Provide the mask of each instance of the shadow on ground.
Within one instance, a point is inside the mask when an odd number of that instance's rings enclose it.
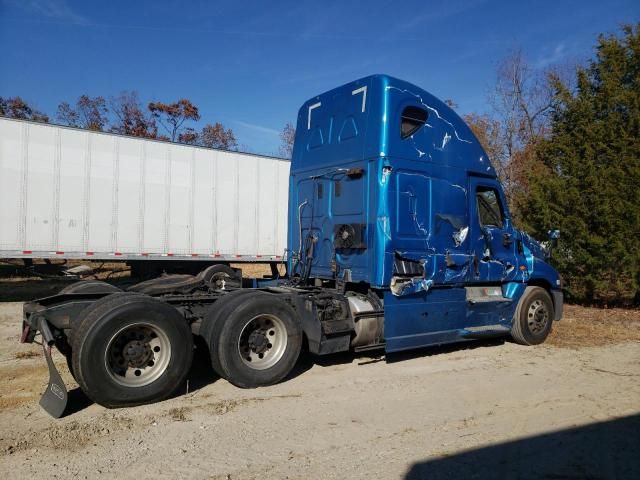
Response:
[[[359,365],[364,365],[381,361],[385,361],[389,363],[401,362],[413,359],[481,348],[489,348],[503,345],[509,338],[501,337],[503,338],[491,338],[476,340],[469,342],[462,342],[443,345],[425,347],[399,352],[386,354],[384,349],[372,350],[361,352],[340,352],[324,356],[304,355],[299,363],[309,362],[308,369],[315,364],[324,367],[342,364],[350,364],[356,359]]]
[[[68,392],[68,398],[66,407],[63,414],[63,418],[70,416],[84,409],[93,404],[92,400],[88,398],[80,388],[81,387],[76,387]]]
[[[187,377],[187,381],[176,391],[172,398],[179,397],[184,394],[196,392],[206,386],[214,383],[221,378],[216,374],[211,366],[208,349],[198,336],[196,338],[196,348],[194,352],[194,361]],[[68,392],[68,400],[63,417],[70,416],[86,408],[94,403],[91,399],[86,396],[79,386]]]
[[[421,357],[443,354],[464,350],[497,346],[504,343],[505,339],[489,339],[466,343],[458,343],[401,352],[385,356],[384,349],[358,353],[350,352],[342,352],[324,356],[316,356],[303,351],[299,360],[291,372],[283,381],[291,380],[305,373],[315,365],[326,367],[353,363],[356,359],[359,365],[365,365],[382,361],[393,362],[403,361]],[[177,397],[189,393],[193,393],[221,379],[211,366],[210,354],[205,342],[199,337],[195,337],[195,343],[194,360],[186,382],[181,388],[177,390],[173,397]],[[69,392],[69,400],[63,416],[70,416],[84,409],[93,403],[78,387]]]
[[[551,480],[576,479],[640,479],[640,415],[633,415],[609,421],[545,434],[458,453],[414,464],[406,474],[405,480],[474,479],[547,479]]]

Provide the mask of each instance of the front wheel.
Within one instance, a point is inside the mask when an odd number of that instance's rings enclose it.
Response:
[[[516,309],[512,324],[511,335],[515,342],[525,345],[535,345],[543,343],[551,331],[554,316],[553,303],[551,298],[546,290],[540,287],[529,286],[526,289]]]
[[[138,405],[162,400],[173,394],[184,382],[192,362],[193,352],[193,338],[188,324],[176,309],[158,300],[143,295],[122,293],[109,296],[83,312],[77,330],[73,335],[72,358],[72,371],[83,391],[95,402],[109,408]]]
[[[275,296],[257,293],[240,297],[225,320],[215,332],[210,344],[212,355],[216,355],[224,377],[233,384],[242,388],[252,388],[277,383],[289,374],[295,365],[300,354],[302,342],[302,328],[294,310],[286,303]]]

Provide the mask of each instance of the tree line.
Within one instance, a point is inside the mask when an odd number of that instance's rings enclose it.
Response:
[[[57,122],[64,125],[96,131],[109,132],[138,137],[162,140],[229,150],[238,150],[238,143],[234,132],[219,122],[205,124],[200,130],[191,125],[201,119],[198,107],[189,100],[182,98],[172,103],[158,102],[149,102],[145,109],[135,91],[126,91],[117,96],[106,99],[101,96],[91,97],[83,94],[72,104],[65,101],[58,105],[56,116]],[[0,98],[0,116],[47,123],[51,120],[48,115],[33,108],[20,97]]]
[[[576,66],[560,65],[544,69],[533,67],[521,50],[513,51],[499,63],[495,82],[487,96],[493,110],[487,114],[466,114],[464,118],[488,153],[502,181],[515,224],[539,239],[546,239],[549,228],[560,228],[562,236],[551,260],[564,278],[564,289],[570,301],[599,305],[640,305],[640,24],[623,26],[618,34],[600,35],[597,39],[594,58]]]
[[[514,50],[497,65],[495,81],[487,93],[490,113],[468,113],[463,116],[489,156],[503,184],[515,225],[542,240],[546,239],[548,230],[560,228],[562,236],[551,260],[563,277],[565,293],[570,301],[603,305],[640,305],[640,23],[624,26],[615,34],[601,35],[597,38],[594,57],[578,66],[563,65],[542,69],[531,64],[522,50]],[[125,92],[107,102],[103,97],[81,96],[73,105],[63,102],[58,106],[57,119],[64,124],[96,130],[226,149],[238,149],[234,133],[219,123],[209,124],[198,130],[190,125],[200,120],[198,108],[185,98],[172,103],[152,102],[144,109],[135,92]],[[45,113],[35,110],[19,97],[0,99],[0,115],[42,122],[50,121]],[[280,156],[291,158],[295,134],[295,126],[289,122],[281,132]],[[455,102],[448,100],[448,104],[455,108]]]

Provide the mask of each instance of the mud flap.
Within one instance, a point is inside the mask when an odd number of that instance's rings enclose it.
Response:
[[[43,341],[43,349],[49,369],[49,382],[46,390],[42,396],[39,403],[42,408],[54,418],[60,418],[65,411],[68,399],[68,395],[66,387],[56,367],[53,362],[51,354],[51,347]]]

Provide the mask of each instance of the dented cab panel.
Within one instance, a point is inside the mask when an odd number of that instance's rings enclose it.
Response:
[[[308,100],[299,111],[290,182],[289,226],[290,272],[310,255],[312,278],[367,284],[383,296],[385,341],[388,351],[507,332],[518,302],[529,280],[542,276],[556,290],[555,278],[533,253],[537,246],[513,227],[501,185],[486,153],[464,121],[442,101],[413,85],[385,75],[372,75]]]

